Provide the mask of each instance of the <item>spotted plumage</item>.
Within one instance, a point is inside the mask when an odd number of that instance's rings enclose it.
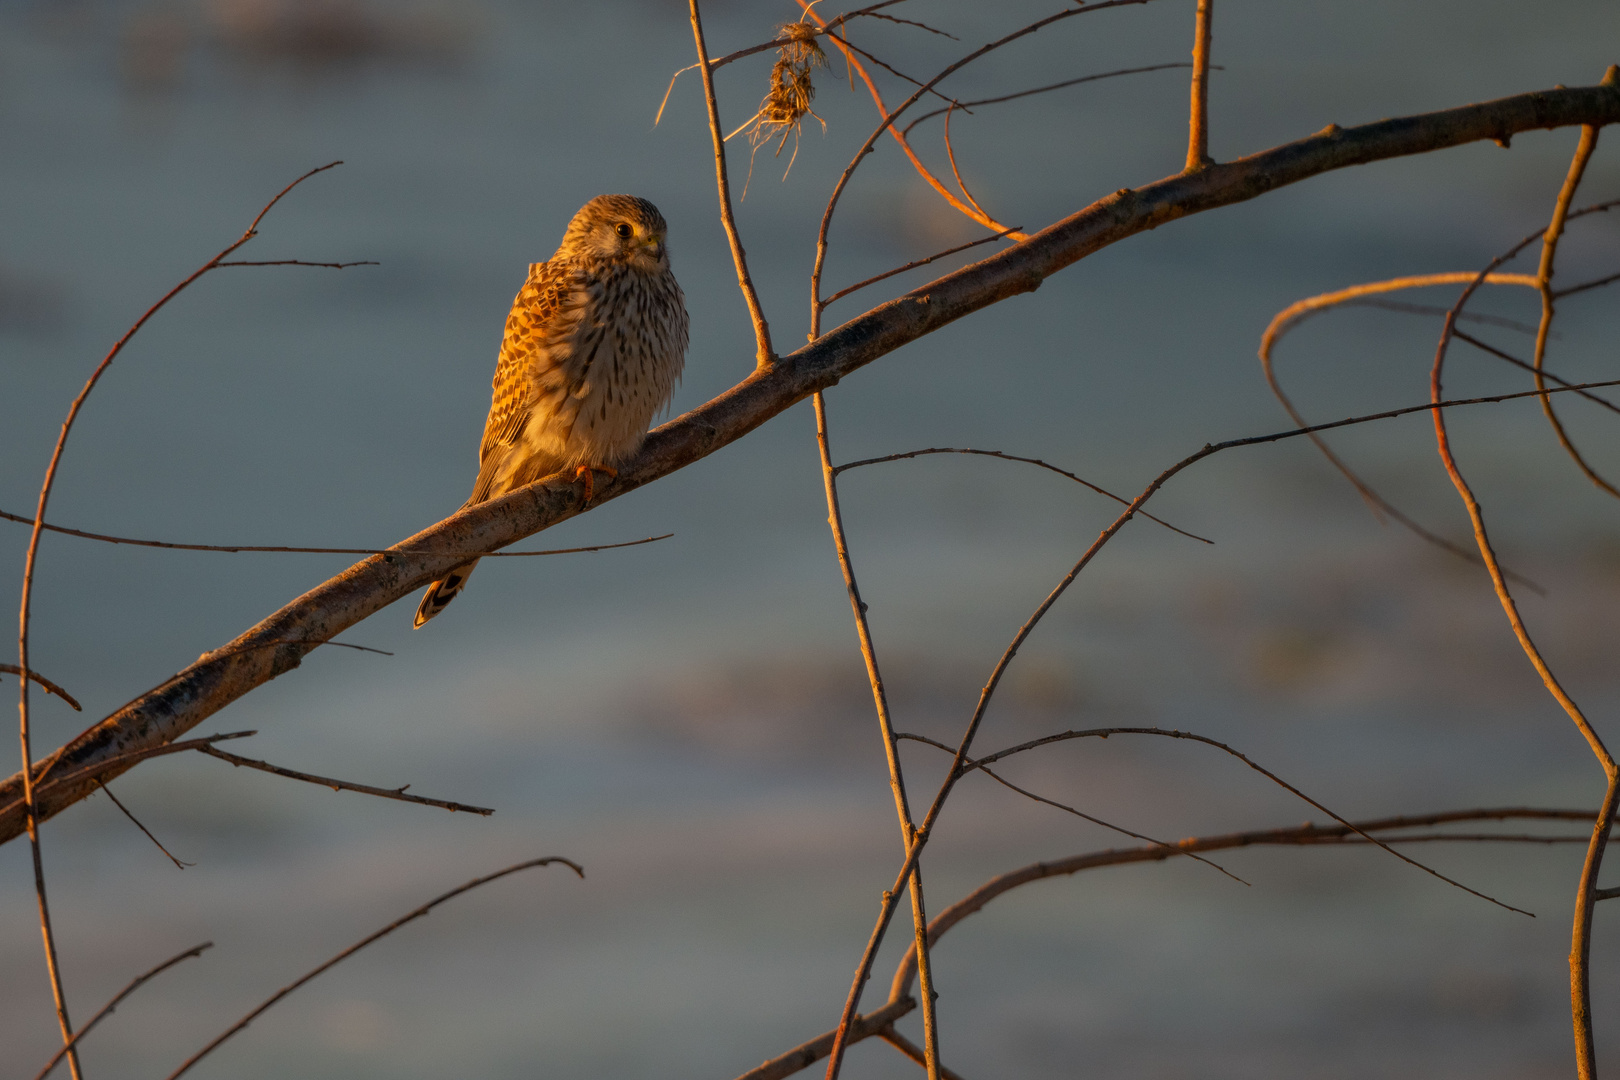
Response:
[[[534,264],[509,313],[493,382],[492,400],[479,453],[479,473],[467,505],[485,501],[559,471],[574,470],[583,479],[589,499],[592,468],[609,473],[640,448],[652,417],[667,404],[682,368],[689,336],[683,295],[670,270],[664,218],[649,201],[626,195],[602,195],[590,201],[572,218],[557,253],[547,262]],[[476,559],[430,585],[414,618],[417,628],[436,615],[457,595],[476,564]]]

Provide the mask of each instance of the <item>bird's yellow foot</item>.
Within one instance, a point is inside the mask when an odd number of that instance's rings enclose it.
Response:
[[[615,479],[619,476],[616,469],[605,465],[582,465],[577,468],[574,476],[575,482],[582,482],[584,486],[584,505],[588,506],[592,502],[594,495],[594,487],[593,472],[600,471]]]

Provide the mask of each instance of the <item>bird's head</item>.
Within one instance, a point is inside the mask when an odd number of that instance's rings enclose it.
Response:
[[[668,269],[669,263],[666,244],[667,224],[657,208],[647,200],[628,195],[612,194],[595,197],[579,210],[570,222],[557,257],[624,263],[646,272],[660,272]]]

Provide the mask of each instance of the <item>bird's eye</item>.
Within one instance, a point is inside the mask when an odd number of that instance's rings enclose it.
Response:
[[[623,239],[629,239],[633,234],[633,229],[631,225],[627,223],[621,222],[616,226],[615,230],[618,236]]]

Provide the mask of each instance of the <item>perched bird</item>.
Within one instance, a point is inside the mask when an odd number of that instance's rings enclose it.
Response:
[[[688,320],[683,294],[670,269],[665,220],[652,202],[614,193],[593,198],[572,219],[557,251],[548,262],[533,264],[509,314],[493,382],[492,401],[479,454],[480,469],[467,506],[491,499],[553,473],[572,469],[589,503],[593,494],[592,470],[616,476],[616,466],[640,449],[652,417],[668,403],[683,366],[688,340]],[[429,586],[413,623],[419,628],[455,598],[478,562],[475,558]]]

